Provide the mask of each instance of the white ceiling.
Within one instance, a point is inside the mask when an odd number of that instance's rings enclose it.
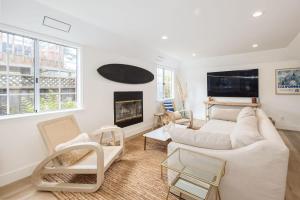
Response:
[[[280,48],[286,47],[300,31],[300,0],[84,0],[37,0],[37,1],[60,11],[78,18],[84,21],[102,28],[114,33],[162,51],[181,60],[192,59],[192,53],[198,53],[195,58],[217,56]],[[258,19],[252,18],[252,13],[257,10],[262,10],[265,14]],[[161,35],[167,35],[169,40],[161,40]],[[251,46],[255,43],[259,44],[259,48],[253,49]]]

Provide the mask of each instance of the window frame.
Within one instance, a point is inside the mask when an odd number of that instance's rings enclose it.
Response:
[[[158,64],[156,70],[157,77],[157,81],[156,86],[157,84],[157,99],[158,101],[173,100],[175,99],[175,70],[173,68],[161,65]],[[171,72],[172,74],[172,80],[171,84],[172,82],[171,89],[171,97],[167,98],[165,98],[165,72],[166,70]],[[158,93],[159,90],[158,87],[160,87],[159,83],[158,85],[158,69],[161,69],[163,72],[163,77],[162,75],[163,81],[162,79],[163,85],[162,89],[163,93],[163,97],[161,98]]]
[[[33,64],[34,74],[33,72],[34,80],[34,112],[30,113],[9,114],[9,107],[7,107],[8,113],[5,115],[0,116],[0,120],[7,119],[19,118],[31,116],[35,116],[56,113],[70,112],[84,109],[82,106],[83,99],[82,98],[82,85],[81,64],[82,66],[81,59],[81,46],[74,43],[67,42],[62,40],[56,39],[27,31],[19,30],[16,28],[11,28],[14,30],[6,30],[0,26],[0,32],[7,34],[7,41],[10,35],[18,36],[33,40],[33,46],[34,50],[33,55]],[[76,80],[75,84],[76,90],[75,88],[76,100],[76,108],[66,109],[61,109],[50,111],[40,111],[40,79],[39,46],[39,42],[45,42],[60,46],[65,47],[76,49],[77,58],[76,61]],[[9,64],[7,59],[6,70],[7,74],[9,69]],[[9,99],[9,89],[6,94]],[[9,100],[6,104],[9,105]],[[7,86],[9,82],[7,79]],[[33,34],[35,36],[29,36]]]

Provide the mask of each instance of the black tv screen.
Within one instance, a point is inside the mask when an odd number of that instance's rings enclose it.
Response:
[[[211,72],[207,73],[207,95],[213,97],[259,97],[258,86],[258,69],[252,69],[250,70],[225,71],[221,72]]]

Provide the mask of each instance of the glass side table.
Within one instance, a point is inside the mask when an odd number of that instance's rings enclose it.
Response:
[[[226,161],[221,159],[210,156],[200,153],[180,148],[178,148],[168,156],[166,160],[161,163],[161,176],[163,176],[163,168],[168,168],[169,191],[168,189],[167,200],[170,192],[175,195],[181,197],[188,197],[194,199],[201,200],[205,200],[209,197],[211,192],[214,191],[215,193],[216,199],[221,199],[218,187],[220,183],[221,179],[225,173],[225,169]]]

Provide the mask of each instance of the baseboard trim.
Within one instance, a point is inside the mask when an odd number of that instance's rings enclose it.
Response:
[[[20,168],[0,175],[0,187],[6,186],[7,185],[18,181],[27,177],[31,176],[32,173],[35,167],[37,166],[39,162],[35,162],[35,163],[30,164]],[[142,125],[141,125],[138,127],[127,130],[127,132],[125,129],[125,140],[129,140],[147,131],[152,128],[152,123],[148,122],[150,123],[145,123]]]
[[[276,125],[277,130],[278,129],[287,130],[296,131],[300,131],[300,126],[285,125]]]
[[[141,136],[146,133],[154,129],[151,128],[153,127],[150,128],[145,130],[141,132],[134,135],[132,135],[128,137],[125,138],[125,141],[128,141],[133,139],[139,136]]]
[[[7,173],[3,174],[0,175],[0,187],[2,187],[4,186],[20,180],[25,178],[31,175],[34,169],[38,164],[40,162],[37,162],[30,164],[21,168],[11,171]]]
[[[146,123],[142,124],[144,125],[138,126],[137,127],[127,130],[126,131],[126,127],[124,131],[125,133],[125,138],[130,138],[135,136],[136,135],[146,131],[147,130],[151,129],[153,124],[151,123],[153,122],[150,122]]]

